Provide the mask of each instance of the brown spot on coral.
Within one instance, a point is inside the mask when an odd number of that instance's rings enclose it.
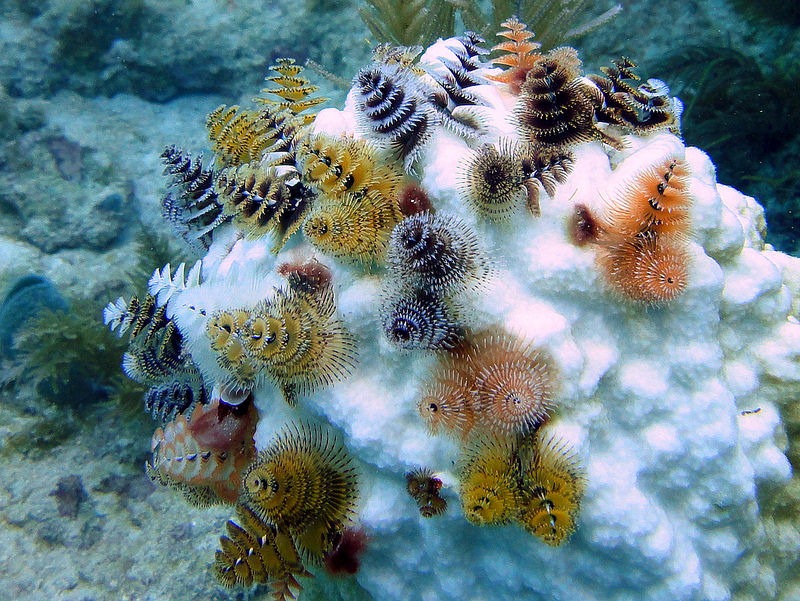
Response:
[[[187,425],[188,431],[199,445],[204,448],[221,453],[236,452],[236,447],[246,443],[247,433],[253,426],[255,419],[255,411],[251,400],[235,406],[220,402],[213,402],[206,405],[197,405]]]
[[[79,475],[74,474],[66,476],[60,477],[56,484],[56,488],[51,491],[48,495],[55,498],[56,505],[59,516],[74,519],[77,517],[80,507],[89,497],[83,485],[82,479]]]
[[[575,245],[579,246],[583,246],[597,241],[602,229],[598,221],[586,205],[580,204],[576,204],[569,221],[569,231],[570,237]]]
[[[351,575],[356,573],[360,566],[360,558],[368,543],[368,538],[365,531],[360,528],[346,528],[337,535],[332,548],[324,557],[324,564],[328,573],[335,575]]]
[[[415,183],[407,183],[401,187],[398,202],[400,212],[406,217],[427,212],[431,212],[433,209],[431,202],[425,190]]]

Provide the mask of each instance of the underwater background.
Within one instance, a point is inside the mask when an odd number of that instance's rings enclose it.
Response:
[[[267,591],[230,591],[219,586],[208,568],[230,508],[195,509],[144,475],[154,422],[142,409],[143,388],[121,374],[120,365],[125,345],[102,324],[102,309],[110,299],[135,293],[156,266],[194,260],[160,214],[165,188],[161,152],[172,143],[209,155],[205,116],[220,104],[247,104],[276,58],[291,57],[303,64],[332,107],[341,107],[355,72],[368,61],[381,33],[361,17],[367,3],[315,0],[276,3],[252,0],[150,0],[44,1],[2,0],[0,31],[0,300],[0,521],[0,599],[148,600],[267,598]],[[778,250],[800,257],[800,242],[794,225],[800,199],[800,10],[797,4],[776,2],[648,0],[624,3],[616,17],[569,43],[579,49],[588,73],[622,55],[634,59],[642,72],[662,78],[683,102],[682,132],[686,144],[704,149],[716,164],[718,180],[754,197],[765,207],[769,242]],[[369,599],[353,581],[321,577],[306,581],[302,599]],[[572,26],[579,26],[615,5],[571,2],[578,5]]]

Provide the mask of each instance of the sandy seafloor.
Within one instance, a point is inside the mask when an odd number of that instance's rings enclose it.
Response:
[[[102,85],[91,83],[91,72],[78,79],[54,76],[53,48],[45,43],[48,24],[68,22],[74,8],[67,0],[44,2],[38,18],[26,13],[24,2],[4,2],[0,34],[2,45],[2,116],[6,131],[3,170],[4,191],[0,196],[0,291],[21,275],[36,273],[50,278],[65,296],[89,296],[103,303],[126,291],[126,270],[136,263],[134,239],[139,219],[147,228],[168,234],[157,207],[165,186],[158,155],[171,142],[196,152],[204,150],[204,115],[220,104],[245,100],[255,93],[265,60],[248,56],[254,49],[269,48],[269,35],[257,35],[262,18],[247,18],[248,11],[262,15],[270,9],[255,2],[234,1],[166,3],[176,15],[194,14],[190,23],[177,17],[151,36],[164,42],[163,54],[175,53],[174,69],[155,65],[162,79],[183,71],[220,71],[218,46],[230,53],[232,68],[194,88],[187,82],[166,102],[158,102],[137,83],[115,83],[108,66],[94,71]],[[66,409],[40,399],[23,378],[0,392],[0,600],[220,600],[248,598],[252,593],[227,591],[216,584],[208,568],[223,524],[231,514],[227,507],[200,510],[191,508],[171,491],[153,486],[141,469],[149,451],[150,418],[142,413],[93,406],[90,399]],[[759,41],[723,1],[705,2],[639,2],[602,33],[585,43],[584,60],[595,50],[606,58],[639,50],[647,62],[676,40],[728,39],[741,47]],[[330,12],[312,23],[323,23],[310,56],[344,61],[335,70],[348,78],[367,54],[363,40],[368,34],[349,4],[347,10]],[[59,441],[22,450],[9,449],[9,442],[48,419],[58,421],[60,415],[85,416],[64,436],[45,431]],[[294,33],[304,46],[309,39],[297,22],[326,3],[309,1],[278,11],[286,25],[278,55],[291,54],[290,36]],[[303,599],[361,598],[347,582],[308,581]],[[84,207],[118,192],[132,209],[91,224],[96,215]],[[53,492],[61,481],[79,485],[75,509],[60,507]],[[79,231],[84,225],[86,244],[64,235],[63,230]],[[201,60],[186,59],[194,38]],[[116,44],[123,72],[126,44]],[[65,211],[47,210],[48,205],[74,204]],[[61,174],[64,192],[53,177],[53,164]],[[123,9],[125,2],[89,3]],[[24,161],[8,160],[12,153],[27,154]],[[145,65],[148,57],[140,48],[138,58]],[[768,54],[770,41],[759,40]],[[53,155],[42,158],[42,147]],[[327,589],[315,596],[314,587]]]

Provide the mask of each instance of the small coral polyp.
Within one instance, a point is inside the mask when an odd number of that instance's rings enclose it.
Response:
[[[440,41],[427,49],[381,47],[355,77],[344,110],[311,111],[320,100],[293,60],[278,60],[255,109],[222,106],[208,117],[213,168],[172,146],[162,154],[171,190],[162,202],[165,217],[202,257],[192,269],[156,269],[145,295],[109,304],[105,322],[131,337],[126,372],[149,386],[145,405],[159,424],[149,474],[199,504],[223,500],[235,506],[215,559],[213,573],[225,586],[269,584],[278,600],[297,596],[301,579],[325,565],[331,572],[352,574],[377,599],[513,598],[521,591],[549,591],[555,599],[627,599],[634,589],[654,600],[770,598],[767,560],[753,552],[765,539],[756,492],[762,482],[779,488],[791,472],[780,446],[782,404],[800,395],[797,261],[764,247],[758,205],[731,189],[716,184],[710,159],[679,139],[681,104],[660,80],[637,81],[632,60],[623,57],[597,75],[586,74],[573,48],[541,51],[523,22],[506,20],[491,59],[477,33]],[[412,556],[422,572],[433,575],[444,557],[446,570],[458,570],[460,579],[403,577]],[[230,438],[218,434],[208,416],[218,416]],[[423,523],[436,515],[436,536]],[[231,418],[247,414],[246,427]]]

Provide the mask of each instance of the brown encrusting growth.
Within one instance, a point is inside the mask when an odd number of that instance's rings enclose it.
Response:
[[[410,182],[400,186],[398,198],[398,206],[401,214],[405,217],[434,211],[433,206],[427,193],[420,185]]]
[[[573,210],[568,226],[568,230],[570,237],[575,245],[580,246],[584,246],[590,243],[597,242],[602,232],[602,227],[598,220],[588,207],[582,204],[576,204]]]
[[[326,552],[323,561],[326,571],[333,575],[352,575],[358,572],[360,565],[360,557],[367,547],[368,537],[363,529],[356,527],[348,527],[338,534],[330,551]]]

